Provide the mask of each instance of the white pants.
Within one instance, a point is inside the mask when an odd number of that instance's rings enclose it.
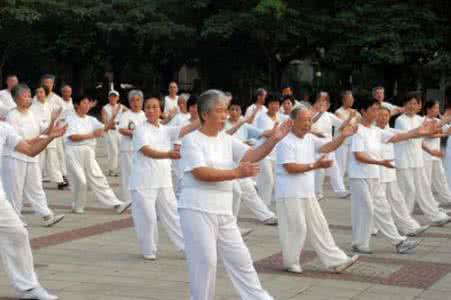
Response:
[[[24,199],[30,203],[35,213],[42,217],[49,216],[53,213],[51,211],[48,207],[47,199],[42,184],[42,175],[38,162],[27,162],[9,157],[4,157],[3,161],[2,170],[3,184],[5,191],[6,197],[10,202],[16,212],[20,217],[23,206]]]
[[[106,135],[107,149],[108,166],[108,170],[113,172],[117,172],[118,168],[119,151],[119,147],[120,137],[119,132],[116,130],[108,130]]]
[[[304,246],[306,238],[308,238],[312,246],[323,264],[328,268],[340,265],[348,261],[349,257],[337,246],[330,232],[328,223],[316,198],[306,199],[289,199],[283,199],[276,201],[277,211],[279,218],[279,235],[282,248],[284,266],[289,267],[300,264],[300,254]]]
[[[350,144],[342,144],[336,151],[336,159],[340,172],[341,176],[344,177],[347,172],[347,168],[349,160],[351,154],[350,149]]]
[[[257,193],[254,182],[251,178],[246,178],[238,180],[234,183],[234,194],[233,203],[234,217],[238,218],[241,202],[244,202],[245,206],[254,214],[259,221],[264,221],[275,217],[275,215],[266,205],[262,200]]]
[[[97,200],[105,206],[112,207],[122,204],[122,202],[118,200],[113,191],[110,187],[100,167],[95,159],[95,150],[90,146],[85,145],[81,146],[66,146],[66,159],[68,171],[68,175],[71,182],[71,187],[74,197],[73,208],[77,210],[84,209],[86,203],[88,186],[91,188],[95,195]]]
[[[131,174],[132,158],[133,152],[129,152],[121,151],[120,154],[120,164],[121,180],[121,184],[122,200],[127,203],[131,201],[131,194],[129,190],[128,191],[129,180],[130,172]]]
[[[190,277],[191,297],[192,300],[211,300],[215,299],[215,288],[216,274],[218,255],[222,260],[226,271],[235,287],[238,291],[241,299],[252,300],[269,300],[273,299],[266,291],[262,289],[258,276],[254,268],[251,256],[240,234],[235,217],[228,215],[219,215],[187,209],[179,209],[180,220],[185,240],[185,249]]]
[[[447,215],[439,210],[438,204],[434,198],[432,192],[426,173],[425,168],[411,168],[407,169],[397,169],[397,175],[399,187],[406,201],[410,213],[413,212],[416,200],[418,205],[423,212],[426,218],[430,221],[436,221],[441,220],[447,217]]]
[[[436,198],[440,203],[445,204],[451,204],[451,192],[449,188],[442,161],[440,160],[425,160],[424,162],[425,166],[426,174],[432,189],[433,193],[435,193],[437,197]]]
[[[350,179],[351,196],[352,232],[352,245],[356,246],[362,249],[369,249],[371,235],[373,228],[377,228],[385,236],[395,245],[407,238],[400,235],[394,223],[391,212],[390,206],[384,194],[384,187],[379,181],[379,179]]]
[[[333,162],[332,167],[325,169],[319,169],[315,170],[315,192],[318,196],[318,194],[323,194],[323,188],[325,177],[327,176],[329,177],[332,188],[335,193],[343,193],[347,191],[344,184],[342,172],[339,167],[334,153],[330,153],[329,157]]]
[[[54,140],[54,141],[56,145],[56,149],[59,165],[59,169],[61,173],[63,176],[67,176],[66,156],[65,153],[64,138],[62,137]]]
[[[175,196],[172,188],[161,188],[142,191],[132,190],[132,215],[135,229],[143,256],[156,255],[157,251],[158,229],[157,218],[157,214],[171,240],[179,250],[184,250],[184,243],[180,225],[179,217],[177,213],[177,206]]]
[[[259,195],[266,205],[270,205],[272,201],[273,197],[274,186],[275,176],[275,161],[267,158],[264,158],[260,163],[260,172],[256,178],[257,188]]]
[[[56,183],[63,183],[64,181],[60,166],[60,162],[58,157],[57,148],[51,148],[47,147],[46,149],[39,154],[39,163],[41,172],[46,174],[50,181]]]
[[[4,198],[3,191],[1,191],[0,202],[0,255],[7,274],[17,292],[23,292],[39,286],[38,280],[34,270],[33,260],[28,233],[19,217],[12,207],[10,203]]]
[[[385,186],[385,194],[388,201],[391,207],[392,216],[396,225],[400,232],[405,234],[414,232],[421,226],[411,215],[407,207],[406,202],[402,193],[399,188],[397,181],[382,184]]]

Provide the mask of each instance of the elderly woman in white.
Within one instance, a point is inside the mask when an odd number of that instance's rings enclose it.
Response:
[[[290,272],[301,273],[302,269],[300,265],[300,253],[303,248],[306,238],[308,238],[323,264],[333,272],[342,272],[348,268],[357,260],[358,256],[349,257],[337,246],[330,232],[327,221],[315,196],[315,177],[314,170],[328,168],[333,163],[323,155],[335,151],[346,139],[354,133],[354,126],[348,126],[343,128],[340,135],[332,140],[319,138],[310,133],[312,122],[312,111],[301,104],[291,112],[291,118],[294,122],[292,130],[276,147],[276,187],[275,191],[277,208],[279,219],[279,235],[282,247],[284,267]],[[322,155],[318,160],[318,154]]]
[[[26,200],[30,202],[34,211],[44,219],[44,226],[51,226],[61,221],[65,215],[55,215],[48,206],[47,198],[42,185],[42,177],[38,157],[31,157],[7,147],[3,153],[4,159],[3,158],[2,178],[5,191],[7,197],[20,217],[23,206],[23,201]],[[8,112],[6,120],[18,133],[22,138],[31,143],[41,135],[46,133],[47,129],[50,124],[42,128],[30,108],[32,98],[30,90],[25,84],[19,84],[13,90],[13,97],[17,106]]]
[[[150,260],[156,260],[157,248],[156,234],[157,226],[157,213],[170,238],[179,250],[184,250],[183,238],[177,213],[177,207],[171,175],[171,160],[180,159],[180,150],[173,149],[174,141],[181,138],[188,133],[199,127],[200,121],[181,127],[173,127],[160,124],[162,109],[160,100],[156,98],[150,98],[144,101],[144,110],[147,120],[137,127],[133,135],[133,146],[134,152],[129,185],[132,197],[132,214],[138,238],[144,258]]]
[[[121,115],[119,123],[119,128],[118,130],[121,135],[120,144],[120,161],[121,183],[121,188],[123,200],[126,202],[131,202],[131,195],[128,188],[132,162],[133,146],[132,142],[133,134],[137,126],[141,125],[146,119],[145,115],[142,109],[143,105],[143,93],[139,90],[131,90],[128,95],[128,98],[130,109],[126,111]]]
[[[199,98],[198,105],[202,125],[200,129],[186,136],[182,142],[181,154],[185,169],[185,174],[183,178],[183,188],[178,203],[181,224],[185,242],[185,248],[190,276],[191,300],[212,300],[215,296],[215,287],[216,269],[218,256],[222,258],[225,268],[242,299],[259,300],[273,299],[261,286],[249,252],[243,241],[232,210],[233,200],[233,185],[235,180],[257,175],[259,170],[258,162],[271,152],[276,143],[288,133],[291,125],[290,121],[286,122],[273,131],[273,135],[257,148],[251,149],[239,140],[223,132],[224,125],[227,118],[226,96],[221,92],[216,90],[205,91]]]

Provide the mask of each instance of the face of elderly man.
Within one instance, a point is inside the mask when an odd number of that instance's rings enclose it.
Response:
[[[71,98],[72,94],[72,88],[69,86],[65,86],[62,90],[62,96],[64,100],[69,100]]]
[[[208,112],[202,114],[202,116],[204,120],[204,125],[214,130],[219,132],[219,131],[223,130],[227,116],[227,107],[225,103],[225,101],[217,101],[213,106]]]
[[[6,81],[7,89],[11,91],[18,83],[18,78],[15,76],[9,76]]]
[[[298,133],[301,134],[305,134],[310,131],[312,124],[312,114],[311,110],[302,110],[300,111],[299,111],[294,121],[293,130]]]

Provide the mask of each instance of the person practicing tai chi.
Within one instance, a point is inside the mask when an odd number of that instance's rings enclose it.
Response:
[[[291,132],[276,146],[276,184],[275,191],[277,211],[279,218],[279,235],[282,247],[283,263],[287,271],[294,273],[301,273],[300,257],[306,238],[308,238],[322,263],[333,272],[343,272],[358,260],[358,256],[349,257],[337,246],[330,232],[327,221],[315,196],[315,177],[314,170],[331,167],[332,162],[324,154],[335,151],[348,137],[354,134],[355,128],[350,125],[342,128],[340,135],[332,140],[317,137],[310,133],[312,122],[312,111],[301,104],[292,111],[291,118],[294,122]],[[317,160],[318,154],[323,155]]]
[[[267,300],[274,299],[262,288],[257,274],[254,268],[251,256],[241,236],[236,219],[233,215],[233,185],[235,180],[257,175],[259,168],[258,162],[271,152],[274,146],[289,132],[292,122],[288,121],[278,126],[262,145],[258,147],[251,149],[239,140],[223,131],[227,115],[226,97],[223,92],[216,90],[208,90],[199,97],[198,104],[200,118],[202,123],[201,128],[188,135],[182,140],[181,155],[184,167],[183,186],[181,194],[178,200],[178,207],[183,235],[185,240],[185,250],[188,265],[192,300],[215,300],[215,285],[218,256],[222,259],[226,270],[242,299],[257,300]]]
[[[385,196],[389,204],[390,204],[392,216],[399,231],[409,237],[416,236],[427,230],[431,226],[427,225],[421,226],[411,215],[408,209],[403,195],[399,188],[397,181],[396,168],[390,168],[380,167],[380,182],[383,186],[383,191],[385,192]],[[379,128],[394,134],[401,133],[401,131],[389,127],[389,124],[391,113],[389,109],[385,107],[381,107],[377,116],[376,123]],[[394,147],[393,143],[382,143],[381,148],[381,156],[383,160],[394,161],[395,157]]]
[[[410,139],[420,138],[435,132],[438,128],[432,124],[426,124],[401,133],[395,134],[391,131],[381,129],[374,125],[381,106],[377,99],[369,100],[361,99],[358,103],[359,111],[362,116],[357,132],[353,135],[351,143],[351,157],[349,167],[349,174],[351,191],[352,219],[352,248],[355,253],[371,254],[370,241],[372,230],[376,228],[395,245],[396,252],[400,254],[410,253],[417,246],[417,242],[399,234],[392,217],[390,205],[385,197],[385,191],[380,179],[380,168],[394,168],[391,160],[382,159],[382,143],[398,143]]]
[[[110,187],[102,171],[95,158],[95,150],[96,138],[103,136],[106,128],[110,128],[114,126],[115,118],[119,111],[118,109],[113,112],[112,117],[106,126],[104,125],[95,118],[86,114],[92,107],[91,99],[87,96],[80,96],[74,100],[76,112],[70,116],[66,120],[68,127],[65,137],[66,160],[68,169],[68,174],[72,184],[73,197],[72,212],[78,214],[83,214],[87,198],[88,185],[92,190],[97,200],[105,206],[112,207],[120,214],[124,212],[132,203],[128,202],[125,203],[118,200],[113,191]]]
[[[55,215],[48,205],[47,198],[42,185],[42,176],[39,164],[39,158],[28,156],[11,148],[6,148],[3,154],[3,161],[2,176],[3,184],[7,198],[11,203],[17,214],[21,217],[24,199],[30,203],[35,213],[42,217],[44,221],[44,226],[52,226],[61,221],[65,215]],[[30,90],[28,86],[24,84],[19,84],[13,90],[13,98],[17,106],[8,113],[6,117],[6,122],[10,124],[23,139],[32,144],[42,134],[46,134],[56,117],[48,124],[43,128],[40,127],[39,120],[35,118],[30,108],[32,99]]]
[[[160,124],[162,111],[160,100],[156,98],[149,98],[144,101],[144,110],[147,120],[137,127],[133,135],[133,145],[134,153],[129,183],[132,199],[132,214],[135,227],[142,253],[145,259],[156,260],[157,248],[156,234],[157,228],[157,214],[172,241],[180,251],[184,249],[183,239],[177,210],[177,205],[171,175],[171,160],[180,159],[180,151],[173,149],[173,142],[199,127],[200,121],[194,122],[183,127],[173,127]]]
[[[430,183],[426,173],[423,154],[423,138],[417,138],[395,144],[395,158],[397,173],[398,184],[406,201],[409,212],[412,213],[416,203],[423,212],[427,220],[434,226],[442,226],[451,220],[444,212],[440,211],[438,204],[433,195]],[[395,129],[406,131],[420,127],[425,119],[417,115],[419,104],[419,95],[416,93],[408,93],[404,99],[404,113],[397,118],[395,122]],[[447,122],[443,120],[436,125],[440,126]]]
[[[0,184],[0,256],[7,274],[20,299],[55,300],[59,297],[50,294],[41,286],[34,270],[34,266],[28,232],[18,214],[6,199]],[[34,157],[44,150],[50,142],[64,134],[66,127],[60,127],[52,123],[47,131],[47,135],[33,139],[32,143],[19,135],[12,126],[4,122],[0,122],[0,151],[16,152],[30,157]],[[25,86],[21,85],[16,91],[18,97],[21,98],[25,96],[31,100],[31,93]],[[21,180],[19,177],[8,174],[8,177]]]

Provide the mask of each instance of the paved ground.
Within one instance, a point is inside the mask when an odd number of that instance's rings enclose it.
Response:
[[[171,300],[189,299],[189,287],[187,269],[183,256],[175,250],[161,229],[158,261],[152,262],[143,261],[140,256],[136,238],[129,213],[119,217],[110,210],[99,207],[90,193],[87,213],[82,216],[70,214],[70,193],[57,191],[49,185],[47,191],[51,206],[59,213],[66,213],[65,221],[51,229],[41,227],[40,219],[27,212],[26,218],[32,240],[36,269],[43,285],[59,295],[61,299],[107,299],[111,300],[128,299],[148,299]],[[393,248],[387,240],[381,237],[374,237],[371,244],[375,254],[363,258],[344,275],[329,274],[318,260],[308,243],[302,256],[304,275],[291,275],[281,270],[281,259],[277,228],[259,225],[244,208],[239,218],[242,227],[254,227],[254,231],[246,240],[251,251],[263,285],[276,299],[326,300],[331,299],[344,300],[348,299],[375,300],[389,299],[402,300],[414,299],[433,300],[451,299],[451,226],[431,229],[421,237],[422,242],[414,255],[396,255]],[[350,223],[350,201],[337,199],[328,191],[327,199],[321,202],[336,241],[347,253],[350,249],[351,228]],[[217,288],[217,299],[230,300],[239,298],[221,266],[218,271]],[[14,291],[9,285],[4,271],[0,265],[0,299],[13,299]],[[102,141],[98,147],[98,158],[104,167],[106,160]],[[119,195],[118,178],[109,178],[115,190]],[[422,215],[417,215],[419,221],[423,220]]]

